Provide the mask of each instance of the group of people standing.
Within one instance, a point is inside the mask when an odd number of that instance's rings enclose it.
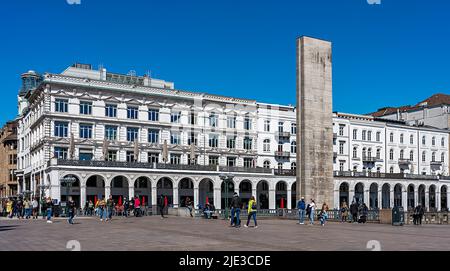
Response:
[[[297,207],[299,214],[299,220],[298,224],[303,225],[305,224],[305,217],[309,218],[309,225],[314,225],[315,216],[316,212],[316,204],[313,198],[310,201],[307,205],[303,196],[299,202],[298,200]],[[318,212],[318,217],[321,226],[325,226],[326,222],[328,218],[328,212],[329,208],[327,204],[323,203],[319,213]]]
[[[19,219],[31,219],[29,218],[37,219],[39,214],[39,201],[35,198],[31,200],[27,198],[18,197],[20,198],[9,198],[1,200],[0,209],[0,216],[3,217],[13,218],[16,217]]]
[[[351,207],[348,207],[346,202],[344,201],[340,210],[341,220],[341,222],[346,222],[348,219],[350,213],[352,219],[351,222],[356,223],[366,223],[367,221],[368,212],[368,208],[366,204],[364,203],[357,203],[359,202],[354,200],[350,206]]]

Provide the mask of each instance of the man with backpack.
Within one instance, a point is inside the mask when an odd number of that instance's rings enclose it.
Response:
[[[238,194],[238,193],[235,192],[233,198],[231,202],[231,225],[229,226],[240,227],[240,218],[241,204],[242,206],[241,200]],[[236,222],[235,220],[236,217]]]
[[[304,221],[306,209],[306,204],[303,196],[300,201],[297,203],[297,207],[299,214],[299,223],[300,225],[304,225]]]

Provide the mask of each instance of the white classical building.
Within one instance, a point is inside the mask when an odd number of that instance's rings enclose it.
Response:
[[[222,209],[235,191],[246,201],[254,195],[261,209],[296,208],[296,107],[261,103],[251,100],[178,90],[173,83],[144,76],[109,73],[104,67],[96,71],[89,65],[75,64],[60,74],[47,73],[40,78],[34,73],[23,74],[24,85],[19,94],[18,163],[19,192],[50,196],[64,202],[69,194],[82,206],[88,200],[111,195],[116,199],[138,195],[149,205],[156,205],[158,196],[165,195],[173,207],[182,206],[186,197],[193,198],[195,205],[204,205],[207,200]],[[402,122],[382,120],[369,116],[335,113],[334,118],[335,178],[334,207],[338,208],[342,201],[352,199],[364,201],[372,208],[390,208],[395,205],[413,206],[420,202],[430,208],[448,208],[447,198],[449,139],[448,131],[433,128],[409,126]],[[225,182],[223,174],[233,174],[233,181]],[[75,181],[68,186],[67,181]]]

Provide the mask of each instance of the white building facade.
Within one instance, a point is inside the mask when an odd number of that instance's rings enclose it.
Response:
[[[19,193],[49,196],[63,202],[71,195],[81,207],[88,201],[112,195],[115,199],[138,196],[148,204],[155,206],[160,196],[166,196],[173,207],[183,206],[187,196],[193,199],[196,206],[211,202],[219,209],[223,208],[234,192],[238,192],[245,202],[254,195],[261,209],[296,208],[296,117],[295,107],[261,103],[251,100],[176,90],[173,83],[151,78],[109,73],[104,69],[94,70],[88,65],[74,65],[61,74],[45,74],[39,86],[19,95],[20,106],[18,136],[18,171]],[[343,200],[355,199],[366,202],[372,208],[390,208],[395,205],[413,206],[420,202],[431,208],[447,208],[448,156],[449,140],[448,131],[419,127],[408,126],[398,122],[379,121],[371,117],[338,113],[334,116],[335,180],[335,202],[327,204],[338,208]],[[233,174],[232,182],[224,182],[222,174]],[[67,180],[74,182],[68,187]],[[411,195],[409,190],[413,184]],[[408,201],[412,197],[415,201]]]

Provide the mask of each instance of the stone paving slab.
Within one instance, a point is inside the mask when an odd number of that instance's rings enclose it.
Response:
[[[0,250],[20,251],[25,250],[42,251],[67,250],[66,245],[69,240],[77,240],[81,246],[81,250],[96,251],[134,251],[138,250],[153,251],[170,251],[174,250],[193,251],[242,251],[275,250],[297,251],[308,250],[333,251],[350,251],[367,250],[367,243],[371,240],[378,240],[382,250],[400,250],[404,251],[415,250],[450,250],[450,225],[426,225],[418,226],[410,225],[398,227],[388,225],[370,224],[329,223],[324,227],[317,225],[299,225],[293,220],[260,220],[259,228],[231,228],[225,220],[207,220],[199,218],[191,218],[169,217],[162,220],[159,216],[135,218],[115,218],[110,222],[101,222],[95,218],[81,218],[75,220],[76,225],[69,225],[65,219],[55,219],[53,224],[48,224],[43,220],[18,220],[0,219]]]

